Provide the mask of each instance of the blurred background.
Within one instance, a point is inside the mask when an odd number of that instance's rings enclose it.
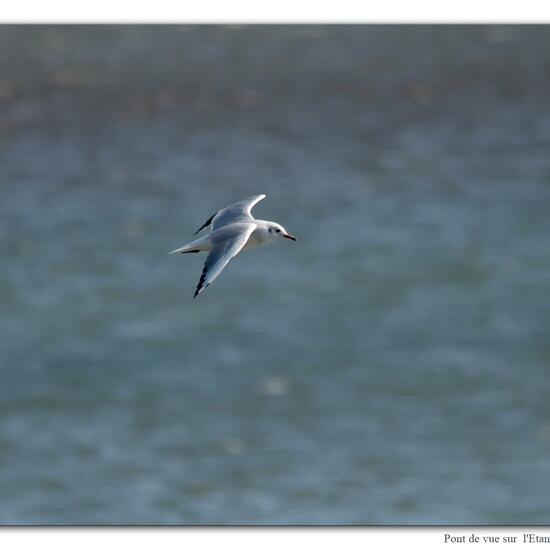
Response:
[[[550,27],[539,26],[4,26],[0,27],[0,524],[379,524],[545,524],[550,520],[550,152]],[[299,239],[242,254],[202,296],[192,299],[204,256],[170,256],[216,209],[259,192],[269,196],[255,208],[255,216],[280,222]]]

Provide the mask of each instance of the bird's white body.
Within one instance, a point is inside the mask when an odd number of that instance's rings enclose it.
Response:
[[[254,220],[255,227],[241,250],[242,251],[274,241],[280,235],[273,233],[269,233],[269,228],[274,222],[259,220]],[[216,231],[221,231],[218,229],[171,252],[169,254],[182,253],[194,251],[210,251],[213,247],[213,243],[217,237]],[[237,228],[237,225],[242,226],[242,224],[230,224],[222,228],[223,231],[233,225]]]
[[[212,229],[210,233],[191,242],[171,252],[171,254],[178,253],[194,253],[204,251],[209,252],[195,293],[195,297],[207,287],[215,279],[234,256],[243,250],[269,243],[280,237],[296,240],[280,225],[274,222],[254,219],[251,214],[251,209],[255,204],[263,199],[267,195],[256,195],[220,210],[209,219],[197,232],[211,225]]]

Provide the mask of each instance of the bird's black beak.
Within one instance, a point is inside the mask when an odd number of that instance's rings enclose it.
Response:
[[[293,236],[289,234],[284,234],[283,237],[287,238],[293,241],[294,241],[298,240]]]

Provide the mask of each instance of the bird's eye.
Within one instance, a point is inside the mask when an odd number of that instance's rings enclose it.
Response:
[[[277,231],[275,232],[280,233],[280,230],[278,229],[275,230]]]

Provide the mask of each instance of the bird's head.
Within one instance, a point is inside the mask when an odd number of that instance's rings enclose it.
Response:
[[[296,241],[296,238],[290,234],[288,232],[283,226],[274,222],[269,222],[267,227],[267,231],[270,238],[274,240],[279,237],[281,237],[295,241]]]

